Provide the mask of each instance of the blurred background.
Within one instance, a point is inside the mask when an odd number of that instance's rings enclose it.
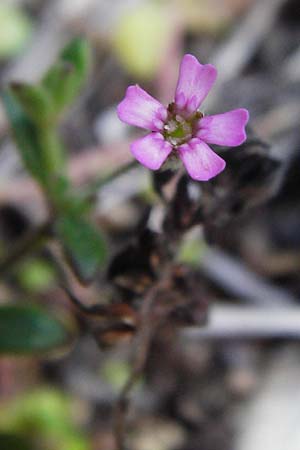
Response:
[[[206,225],[186,238],[180,255],[181,261],[194,267],[201,282],[201,295],[212,305],[205,328],[184,329],[173,342],[159,341],[153,347],[144,377],[134,395],[128,428],[131,450],[296,450],[300,447],[300,344],[300,276],[300,3],[296,0],[0,0],[0,78],[2,88],[11,80],[33,82],[39,79],[69,39],[78,35],[86,35],[93,47],[93,66],[81,96],[63,118],[60,130],[70,156],[70,173],[76,187],[85,186],[92,180],[131,161],[129,145],[136,131],[119,122],[115,108],[129,84],[138,83],[166,105],[173,99],[180,61],[184,53],[192,53],[203,63],[213,63],[218,69],[217,84],[205,102],[205,112],[212,113],[243,107],[250,111],[249,145],[240,150],[229,150],[227,175],[202,190],[210,212]],[[0,357],[0,450],[115,450],[110,426],[113,403],[130,370],[128,347],[121,346],[105,352],[99,349],[89,334],[83,330],[80,338],[72,347],[44,357]],[[24,170],[12,139],[3,107],[0,102],[0,258],[8,254],[15,243],[31,229],[45,220],[47,209],[41,192]],[[148,172],[139,166],[106,185],[98,196],[94,213],[96,221],[106,233],[112,254],[135,235],[137,226],[149,207],[158,203]],[[72,322],[73,312],[59,284],[46,250],[33,251],[8,271],[1,269],[0,302],[32,300]]]

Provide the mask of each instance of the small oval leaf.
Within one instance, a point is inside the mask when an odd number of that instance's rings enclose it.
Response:
[[[56,113],[58,114],[77,97],[81,88],[87,77],[90,66],[91,58],[91,50],[87,41],[82,38],[75,38],[64,48],[58,58],[58,59],[48,71],[42,80],[42,85],[49,93],[56,109]]]
[[[56,231],[58,236],[61,241],[67,258],[72,268],[79,279],[83,282],[87,282],[91,280],[100,266],[102,265],[106,258],[106,248],[104,240],[99,232],[88,222],[84,219],[73,214],[61,216],[56,223]]]
[[[7,116],[11,126],[14,137],[24,164],[26,168],[31,174],[31,175],[42,183],[44,182],[47,176],[42,158],[43,152],[40,141],[38,137],[38,131],[37,127],[29,117],[25,113],[22,107],[10,88],[3,91],[2,98]]]
[[[40,124],[47,123],[51,117],[53,108],[52,102],[49,94],[46,89],[41,86],[25,83],[11,83],[11,89],[13,93],[28,115],[34,122]]]
[[[35,306],[31,305],[22,306],[18,305],[2,305],[0,308],[0,354],[27,354],[48,351],[64,345],[69,341],[70,334],[61,322],[47,312]]]

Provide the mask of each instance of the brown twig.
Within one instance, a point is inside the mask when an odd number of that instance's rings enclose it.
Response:
[[[161,323],[160,318],[151,319],[154,304],[157,299],[159,291],[164,288],[168,280],[170,271],[168,267],[164,272],[161,278],[148,292],[144,300],[141,313],[140,325],[136,337],[136,341],[137,347],[131,373],[127,381],[123,387],[116,402],[115,410],[114,431],[116,446],[116,450],[126,450],[125,439],[126,416],[129,406],[129,395],[142,374],[149,354],[149,350],[154,336]]]

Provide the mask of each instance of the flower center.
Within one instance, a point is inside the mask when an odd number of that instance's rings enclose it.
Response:
[[[164,127],[164,131],[165,139],[169,141],[173,146],[177,146],[182,144],[189,140],[192,136],[192,127],[191,123],[187,122],[177,115],[176,118],[172,118],[166,123]]]
[[[175,148],[189,141],[193,136],[195,125],[203,116],[203,114],[199,112],[194,113],[194,114],[187,118],[186,118],[175,112],[174,104],[170,104],[168,108],[168,118],[164,125],[163,134],[165,139]]]

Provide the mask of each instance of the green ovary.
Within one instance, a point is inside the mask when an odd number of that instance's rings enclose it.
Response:
[[[181,139],[185,137],[186,136],[186,132],[185,127],[181,124],[179,124],[175,130],[169,133],[169,137],[177,139]]]
[[[165,135],[166,139],[174,146],[180,145],[186,142],[191,138],[192,132],[192,127],[190,123],[186,121],[180,123],[180,122],[172,120],[166,128]]]

